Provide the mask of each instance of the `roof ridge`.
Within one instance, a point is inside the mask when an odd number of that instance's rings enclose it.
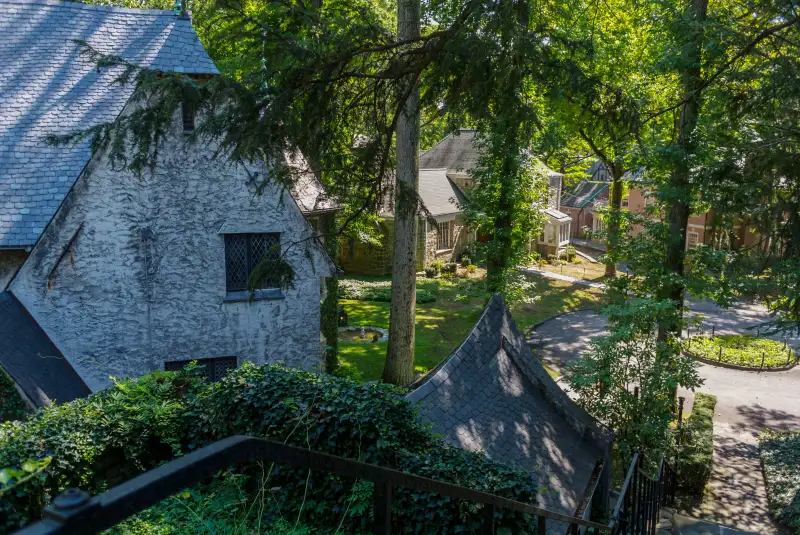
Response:
[[[173,17],[177,20],[185,20],[176,15],[170,10],[120,7],[91,4],[68,0],[0,0],[0,4],[25,5],[39,5],[53,7],[62,7],[71,9],[90,10],[109,12],[125,13],[133,15],[144,15],[167,16]]]
[[[441,139],[435,144],[428,149],[424,150],[420,155],[421,156],[427,153],[446,141],[449,138],[457,136],[454,131],[450,131],[446,136]],[[459,136],[462,132],[466,133],[467,132],[475,133],[478,131],[475,129],[458,129]]]

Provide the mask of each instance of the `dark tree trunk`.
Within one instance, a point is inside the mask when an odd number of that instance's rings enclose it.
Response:
[[[672,282],[665,285],[659,296],[673,300],[678,308],[678,314],[676,319],[660,326],[659,336],[662,340],[670,333],[679,333],[685,289],[683,282],[686,236],[691,201],[694,193],[689,163],[690,157],[694,150],[694,137],[700,110],[701,86],[701,64],[704,33],[703,28],[707,14],[708,0],[689,0],[687,7],[687,18],[690,22],[687,26],[687,41],[684,50],[686,67],[681,72],[684,102],[681,109],[677,127],[678,132],[677,147],[681,155],[669,179],[667,204],[667,225],[669,229],[669,240],[666,247],[665,268],[674,275]]]
[[[416,285],[416,254],[418,198],[419,138],[420,127],[419,86],[413,75],[409,75],[398,82],[398,93],[403,96],[413,84],[410,94],[400,113],[396,133],[396,174],[393,263],[392,268],[392,293],[390,307],[390,327],[386,361],[382,377],[383,382],[401,385],[409,384],[414,379],[414,360]],[[420,0],[398,0],[398,36],[401,40],[419,37],[421,23]]]
[[[339,366],[338,355],[338,279],[334,276],[325,281],[327,294],[321,306],[321,332],[325,338],[327,347],[326,354],[325,371],[330,374],[334,373]],[[340,237],[335,234],[335,213],[321,215],[319,228],[324,237],[324,245],[332,261],[338,266],[339,244]]]
[[[607,255],[609,260],[606,264],[605,275],[609,277],[616,277],[616,264],[619,260],[619,247],[621,240],[621,206],[623,190],[622,171],[618,165],[607,166],[612,175],[611,194],[609,206],[609,219],[607,229]]]

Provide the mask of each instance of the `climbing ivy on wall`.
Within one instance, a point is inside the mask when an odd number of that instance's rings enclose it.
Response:
[[[23,420],[27,417],[29,410],[27,405],[22,398],[17,390],[13,381],[4,371],[0,369],[0,422],[6,421]]]

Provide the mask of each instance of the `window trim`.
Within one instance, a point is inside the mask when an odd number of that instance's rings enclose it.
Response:
[[[453,220],[447,220],[449,221],[437,222],[437,251],[449,250],[453,248],[453,231],[454,229]],[[445,233],[443,230],[443,226],[447,229]],[[446,244],[442,237],[446,237]]]
[[[687,231],[686,240],[686,245],[687,249],[691,249],[696,248],[699,244],[699,232]],[[692,244],[691,238],[694,237],[694,244]]]

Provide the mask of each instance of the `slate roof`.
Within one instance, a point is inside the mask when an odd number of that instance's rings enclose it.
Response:
[[[429,149],[420,154],[420,168],[446,168],[450,174],[457,172],[465,172],[478,167],[480,152],[474,143],[477,130],[469,129],[461,129],[456,133],[450,134]],[[538,163],[551,178],[563,177],[563,175],[546,167],[542,162]]]
[[[447,177],[447,168],[439,169],[419,169],[419,195],[428,210],[433,216],[437,216],[456,213],[460,213],[462,210],[457,203],[462,205],[466,202],[466,198],[459,188]]]
[[[471,129],[460,129],[458,133],[450,134],[420,155],[420,168],[444,168],[454,171],[467,171],[477,167],[480,154],[474,143],[476,131]]]
[[[286,154],[286,163],[296,171],[295,179],[291,188],[291,193],[301,211],[305,215],[309,215],[327,213],[339,210],[340,206],[333,200],[328,197],[323,186],[320,181],[311,169],[309,164],[300,153]]]
[[[604,182],[590,181],[583,181],[574,188],[572,192],[564,194],[560,205],[575,208],[584,208],[603,192],[608,190],[608,183]]]
[[[433,424],[434,432],[442,434],[446,442],[465,449],[482,452],[491,459],[529,470],[548,491],[539,495],[540,506],[566,514],[573,514],[582,501],[584,492],[599,458],[608,461],[612,436],[571,400],[547,373],[539,361],[532,355],[501,296],[495,295],[468,337],[446,360],[421,380],[407,396],[409,400],[419,402],[420,418]]]
[[[0,162],[0,247],[20,247],[33,245],[90,159],[88,141],[76,147],[49,147],[42,138],[51,134],[63,134],[115,119],[119,115],[133,90],[132,86],[111,85],[119,69],[104,69],[99,72],[89,60],[79,55],[80,47],[73,40],[83,40],[101,52],[118,55],[139,65],[159,70],[211,75],[219,73],[199,41],[190,20],[179,18],[170,11],[120,8],[50,0],[0,0]]]
[[[68,362],[29,313],[10,291],[0,292],[0,365],[37,406],[50,406],[53,401],[66,402],[81,397],[88,396],[91,392]]]

